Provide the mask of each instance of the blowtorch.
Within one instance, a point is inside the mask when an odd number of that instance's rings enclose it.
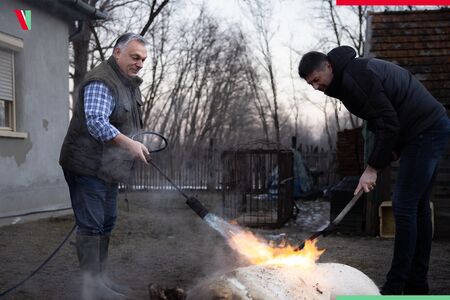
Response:
[[[192,196],[189,196],[181,190],[181,188],[170,179],[159,167],[150,160],[148,162],[168,181],[186,200],[185,204],[186,203],[200,218],[204,219],[204,218],[209,212],[198,199]]]
[[[168,143],[165,137],[159,133],[148,131],[145,131],[134,134],[131,138],[134,140],[137,140],[141,142],[146,146],[150,153],[158,152],[163,150],[167,147]],[[181,190],[181,188],[170,179],[157,165],[150,160],[147,161],[186,199],[186,204],[199,216],[203,219],[209,212],[203,205],[199,200],[192,196],[189,196]]]

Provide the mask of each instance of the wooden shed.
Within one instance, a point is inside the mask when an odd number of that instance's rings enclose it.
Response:
[[[366,45],[364,56],[369,57],[375,57],[393,62],[407,69],[417,77],[425,86],[445,107],[450,117],[450,9],[445,8],[438,10],[424,10],[369,13],[367,27]],[[450,145],[440,164],[432,197],[434,205],[434,238],[450,238]],[[382,174],[394,181],[396,169],[393,165],[391,174]],[[381,190],[379,194],[389,197],[390,193]],[[389,189],[392,185],[387,183],[384,188]],[[372,231],[376,226],[371,226]],[[381,201],[375,201],[378,205]]]

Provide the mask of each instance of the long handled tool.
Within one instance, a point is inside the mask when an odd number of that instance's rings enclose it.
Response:
[[[311,240],[311,241],[319,237],[320,236],[326,236],[333,231],[334,231],[335,228],[342,220],[356,203],[363,194],[365,192],[361,189],[347,204],[344,208],[339,214],[325,229],[315,232],[311,235],[305,240],[301,242],[301,244],[294,250],[298,251],[304,248],[306,240]]]
[[[131,139],[139,141],[145,145],[151,154],[152,153],[159,152],[165,149],[168,145],[167,139],[162,135],[158,133],[150,131],[143,131],[133,135]],[[173,182],[158,166],[150,160],[147,162],[152,165],[182,196],[186,199],[186,204],[198,215],[203,219],[209,212],[201,203],[199,200],[194,197],[188,195],[182,191],[180,187]]]
[[[202,204],[199,200],[192,196],[189,196],[181,190],[181,188],[170,179],[159,167],[150,160],[149,163],[167,180],[185,199],[186,197],[186,204],[199,216],[203,219],[209,212]]]

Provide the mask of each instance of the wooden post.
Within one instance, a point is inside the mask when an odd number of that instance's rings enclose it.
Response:
[[[297,138],[296,136],[292,136],[291,139],[291,148],[296,149],[297,147]]]
[[[214,165],[214,148],[213,150],[214,144],[212,137],[209,142],[209,146],[207,152],[207,164],[208,168],[207,173],[207,190],[210,191],[214,191],[215,189],[215,171],[216,169]]]

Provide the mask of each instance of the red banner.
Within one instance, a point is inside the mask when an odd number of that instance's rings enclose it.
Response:
[[[414,6],[418,5],[425,6],[437,6],[437,5],[441,6],[450,5],[450,0],[336,0],[336,5],[353,5],[376,6]]]

